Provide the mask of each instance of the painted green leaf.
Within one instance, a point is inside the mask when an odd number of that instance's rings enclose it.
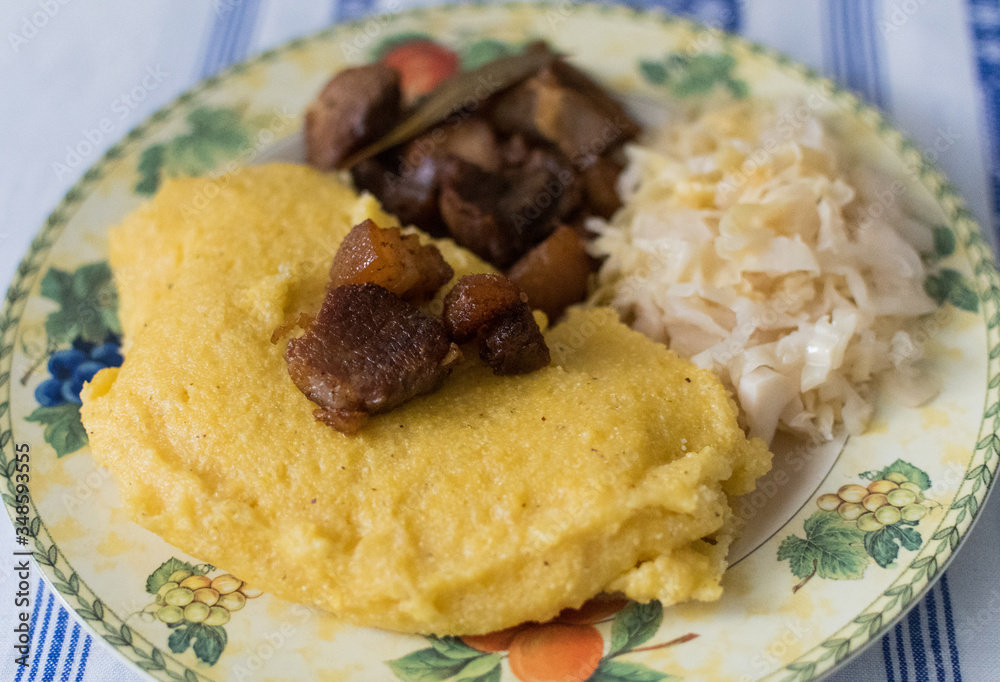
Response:
[[[65,403],[57,406],[36,408],[25,420],[44,425],[43,436],[46,442],[50,444],[60,458],[68,454],[75,452],[86,445],[88,441],[87,435],[80,419],[80,406],[74,403]]]
[[[453,659],[432,648],[418,650],[401,658],[385,662],[397,678],[406,682],[440,682],[452,677],[460,672],[467,665],[467,659]]]
[[[59,303],[67,299],[72,295],[73,283],[72,275],[68,272],[55,268],[51,268],[45,275],[42,280],[40,287],[40,291],[41,295]]]
[[[230,108],[199,107],[187,115],[189,132],[175,137],[170,141],[148,147],[141,155],[137,169],[141,177],[134,188],[137,193],[154,194],[163,178],[179,176],[199,176],[217,167],[225,160],[236,157],[239,153],[251,146],[251,135],[237,111]]]
[[[194,575],[203,575],[204,573],[195,566],[187,562],[171,557],[158,568],[147,578],[146,585],[146,591],[151,594],[157,594],[158,590],[165,584],[173,573],[179,570],[185,570],[189,571]]]
[[[955,250],[956,244],[954,233],[946,226],[942,225],[938,225],[933,228],[933,233],[934,251],[938,256],[943,257],[953,254]]]
[[[470,659],[480,656],[482,652],[467,645],[459,638],[450,636],[444,637],[432,637],[428,638],[433,648],[446,657],[454,659]]]
[[[185,623],[174,629],[168,639],[168,647],[175,653],[181,654],[190,647],[199,659],[209,665],[214,665],[218,660],[227,644],[228,638],[224,629],[220,626],[209,626],[202,623]]]
[[[880,567],[885,568],[897,558],[900,546],[912,551],[919,549],[922,543],[922,539],[919,533],[911,527],[892,525],[866,534],[864,541],[865,549]]]
[[[668,72],[666,67],[662,62],[647,60],[642,60],[639,64],[640,74],[650,83],[656,85],[664,84],[668,78]]]
[[[588,682],[671,682],[681,680],[680,677],[656,671],[640,664],[628,662],[604,659],[592,676],[588,678]]]
[[[958,308],[972,312],[978,311],[979,305],[979,299],[978,295],[968,282],[963,274],[956,270],[948,268],[943,268],[935,275],[928,275],[924,284],[925,292],[939,304],[947,302]]]
[[[879,475],[879,479],[885,479],[889,474],[896,473],[901,474],[909,480],[919,486],[923,490],[928,490],[931,486],[931,479],[924,471],[900,459],[898,459],[888,466],[882,469]]]
[[[681,97],[710,92],[718,86],[725,87],[735,98],[745,98],[749,93],[749,85],[734,74],[737,64],[735,58],[728,54],[720,53],[704,53],[692,55],[683,55],[674,53],[659,61],[651,60],[640,60],[638,68],[643,78],[655,85],[664,85],[670,88],[674,95]]]
[[[853,580],[862,578],[869,559],[863,543],[863,534],[853,522],[844,521],[835,511],[818,511],[808,518],[804,524],[806,539],[791,535],[779,545],[778,560],[789,560],[793,574],[800,579],[805,579],[814,573],[824,579]]]
[[[612,625],[612,635],[609,655],[627,651],[641,644],[651,638],[659,629],[663,615],[662,606],[657,600],[645,604],[634,602],[629,604],[617,614]]]
[[[227,643],[228,639],[226,632],[222,626],[209,626],[201,623],[195,624],[197,630],[193,637],[192,649],[198,658],[209,665],[215,664],[221,655]]]
[[[480,653],[477,657],[469,661],[461,671],[454,679],[457,682],[496,682],[500,680],[501,670],[500,666],[502,657],[498,654],[484,654]]]
[[[45,325],[49,340],[58,344],[67,343],[79,337],[88,342],[97,343],[104,342],[109,334],[121,335],[121,330],[117,315],[118,301],[111,270],[105,261],[82,266],[72,273],[52,267],[43,278],[41,285],[41,294],[59,304],[60,308],[48,315]]]
[[[155,144],[146,148],[141,155],[137,168],[140,178],[135,187],[135,191],[141,194],[151,195],[158,189],[160,178],[160,173],[165,157],[163,144]]]
[[[463,69],[474,69],[501,57],[521,51],[522,47],[513,45],[497,40],[488,38],[473,42],[461,50],[460,61]]]
[[[182,653],[188,649],[193,635],[192,631],[195,624],[185,623],[174,629],[168,638],[168,647],[175,653]]]

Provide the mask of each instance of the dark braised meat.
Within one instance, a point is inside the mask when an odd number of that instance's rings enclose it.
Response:
[[[624,164],[623,143],[635,138],[641,130],[619,101],[588,75],[552,53],[543,42],[526,46],[526,53],[546,52],[546,65],[502,90],[467,91],[468,100],[460,109],[431,114],[425,122],[418,107],[401,112],[397,84],[382,65],[347,70],[332,80],[311,108],[306,122],[310,164],[327,170],[376,136],[372,132],[410,119],[421,121],[388,141],[406,140],[351,167],[354,185],[375,195],[387,211],[432,235],[446,236],[521,282],[531,305],[542,308],[554,321],[566,306],[585,297],[587,278],[581,269],[584,263],[592,270],[598,265],[583,252],[582,245],[564,235],[548,242],[559,225],[582,226],[591,215],[609,218],[621,205],[616,185]]]
[[[521,258],[509,271],[509,277],[526,296],[528,305],[541,310],[552,320],[557,319],[567,307],[582,300],[586,296],[588,280],[592,267],[592,260],[586,252],[583,240],[575,229],[562,224],[552,235]]]
[[[581,203],[581,188],[576,175],[562,156],[553,150],[533,149],[525,155],[523,163],[516,167],[509,167],[499,174],[485,172],[478,167],[452,158],[449,173],[441,178],[440,211],[443,222],[456,242],[498,267],[507,268],[533,246],[546,238],[554,229],[558,220],[575,212]]]
[[[440,161],[437,157],[424,156],[415,167],[400,170],[389,165],[380,157],[366,159],[352,168],[352,177],[357,187],[378,197],[384,209],[397,217],[405,225],[415,225],[435,236],[444,236],[448,232],[442,222],[438,206]]]
[[[587,200],[589,210],[595,215],[608,219],[621,207],[622,203],[617,191],[617,180],[625,165],[608,155],[596,157],[593,163],[580,171],[580,177]]]
[[[593,158],[636,136],[640,127],[627,113],[624,108],[590,77],[564,60],[558,59],[534,76],[503,94],[492,109],[492,120],[500,130],[510,134],[519,133],[554,144],[578,167],[587,167]]]
[[[452,158],[451,163],[462,171],[443,180],[439,200],[439,208],[442,220],[456,243],[472,251],[482,258],[501,267],[505,267],[516,260],[523,248],[522,242],[514,225],[515,216],[502,210],[499,202],[509,187],[502,176],[483,171],[476,166]]]
[[[285,354],[289,373],[296,386],[320,408],[314,411],[317,419],[344,433],[357,432],[369,415],[388,411],[414,397],[435,390],[449,373],[462,354],[449,339],[440,320],[423,312],[382,287],[370,284],[340,286],[329,291],[318,315],[302,336],[289,342]]]
[[[342,70],[331,79],[305,112],[305,132],[308,163],[322,170],[332,170],[352,152],[389,131],[398,121],[400,114],[400,78],[398,72],[380,63]]]
[[[459,343],[465,343],[475,338],[480,356],[499,375],[521,374],[537,370],[549,364],[550,356],[544,338],[522,293],[515,284],[500,274],[477,274],[462,277],[452,290],[445,296],[443,315],[445,327],[452,339]]]
[[[399,228],[382,229],[369,219],[354,227],[343,240],[334,258],[330,273],[330,288],[351,284],[374,283],[408,301],[417,301],[429,299],[452,278],[454,271],[445,261],[437,247],[433,245],[421,245],[418,235],[404,235]]]
[[[428,156],[441,158],[450,155],[475,165],[484,171],[496,172],[501,169],[502,161],[499,143],[494,131],[486,119],[475,115],[434,129],[413,139],[403,147],[402,168],[412,167]]]
[[[551,360],[548,347],[528,305],[522,303],[485,326],[476,337],[480,357],[492,368],[494,374],[505,375],[526,374],[547,366]]]
[[[447,333],[456,342],[465,343],[473,339],[482,327],[520,304],[525,302],[526,298],[515,283],[506,277],[496,274],[475,274],[462,277],[443,299],[443,318]]]
[[[439,203],[442,186],[466,174],[470,168],[481,173],[498,171],[502,160],[499,147],[492,130],[482,118],[471,118],[447,129],[435,129],[379,156],[362,161],[351,170],[356,185],[378,197],[387,211],[397,216],[403,224],[412,224],[435,236],[447,236],[449,232],[442,218]]]

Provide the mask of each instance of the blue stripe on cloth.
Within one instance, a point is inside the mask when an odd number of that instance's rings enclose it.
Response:
[[[900,682],[909,682],[909,671],[906,659],[903,638],[903,628],[902,621],[895,626],[895,635],[896,653],[899,664]]]
[[[935,591],[939,588],[935,587],[928,591],[925,603],[927,611],[929,632],[930,632],[930,642],[935,666],[936,678],[939,682],[945,682],[946,678],[946,674],[943,659],[941,641],[941,632],[938,624],[937,601],[935,595]]]
[[[45,647],[45,643],[47,638],[50,619],[52,611],[54,599],[50,593],[47,596],[45,613],[38,642],[35,645],[35,654],[32,663],[32,668],[28,678],[28,682],[33,682],[37,674],[42,653]]]
[[[976,64],[980,83],[981,97],[989,147],[988,167],[992,200],[991,209],[994,227],[1000,226],[1000,15],[995,0],[969,0],[968,5]]]
[[[876,31],[877,24],[875,14],[877,2],[866,1],[861,4],[865,18],[866,38],[865,42],[868,48],[869,61],[872,65],[872,96],[871,101],[886,110],[889,106],[885,81],[886,74],[882,57],[882,47],[881,38]]]
[[[55,679],[57,665],[62,653],[68,617],[68,613],[61,605],[57,603],[58,613],[57,621],[52,634],[52,639],[49,646],[49,652],[45,664],[43,680],[51,680]]]
[[[886,107],[885,73],[883,69],[881,38],[877,35],[873,3],[868,0],[831,0],[826,6],[824,35],[826,43],[824,50],[827,70],[836,80],[868,101],[882,108]]]
[[[260,0],[244,0],[244,11],[241,17],[231,52],[227,56],[227,61],[221,66],[227,66],[243,60],[248,56],[259,17]]]
[[[954,682],[962,682],[962,676],[955,627],[952,614],[952,608],[947,573],[943,573],[940,581],[942,596],[942,602],[944,607],[947,637],[949,645],[949,655],[952,665],[952,673]]]
[[[221,55],[226,51],[229,40],[238,22],[238,16],[242,11],[242,2],[238,0],[225,0],[216,5],[216,15],[205,48],[203,62],[200,74],[202,78],[213,75],[218,71],[221,60]]]
[[[37,622],[37,618],[40,611],[40,605],[44,591],[44,580],[39,580],[37,588],[30,621],[30,629],[31,645],[34,646],[33,641],[34,635],[37,630],[36,626]],[[20,682],[27,667],[20,666],[14,682]]]
[[[86,635],[82,651],[75,682],[81,682],[85,673],[92,640],[93,642],[91,635]]]
[[[887,682],[895,682],[895,672],[892,663],[890,648],[890,637],[887,635],[882,638],[882,652],[885,666]]]
[[[71,671],[75,660],[76,648],[81,629],[78,623],[74,623],[70,639],[69,648],[64,664],[62,673],[60,677],[60,682],[68,682]]]
[[[911,651],[915,670],[915,678],[916,682],[929,682],[929,672],[927,663],[926,648],[923,639],[923,633],[920,614],[923,605],[917,604],[910,612],[907,617]]]
[[[840,22],[835,2],[830,2],[825,5],[826,12],[824,19],[825,23],[824,38],[824,55],[825,69],[832,78],[839,82],[843,81],[846,70],[842,62],[843,51],[840,41],[843,32],[836,25]]]

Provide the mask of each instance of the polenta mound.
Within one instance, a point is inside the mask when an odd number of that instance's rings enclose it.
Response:
[[[385,226],[395,224],[370,197],[360,197],[333,177],[291,164],[242,169],[222,182],[205,179],[175,179],[110,233],[111,261],[120,291],[127,357],[121,369],[101,371],[84,390],[83,418],[96,460],[113,471],[131,518],[191,555],[223,568],[280,597],[321,607],[352,623],[410,632],[471,635],[492,632],[527,620],[545,621],[603,591],[620,592],[638,601],[716,600],[733,525],[729,497],[749,492],[771,459],[761,440],[748,441],[737,425],[735,405],[716,377],[626,327],[610,309],[575,309],[546,333],[552,365],[526,376],[497,377],[479,360],[466,361],[440,390],[373,418],[361,433],[347,437],[314,420],[313,405],[292,383],[282,356],[287,340],[271,343],[274,328],[320,307],[334,251],[351,226],[368,217]],[[437,242],[456,275],[490,271],[486,264],[446,240]],[[191,202],[214,182],[220,191],[202,211],[191,211]]]

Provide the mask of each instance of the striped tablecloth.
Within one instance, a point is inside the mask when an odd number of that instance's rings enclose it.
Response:
[[[338,21],[420,4],[423,0],[212,0],[146,0],[134,3],[57,0],[4,0],[0,9],[0,223],[0,287],[6,287],[29,240],[62,195],[107,148],[141,120],[200,79],[260,51]],[[992,237],[1000,223],[1000,5],[994,0],[646,0],[650,4],[734,31],[778,49],[836,79],[883,109],[936,159],[960,190]],[[960,556],[926,598],[882,639],[830,679],[837,681],[1000,680],[1000,589],[995,578],[1000,538],[1000,499],[992,500]],[[21,669],[12,663],[10,606],[17,578],[7,557],[0,564],[0,680],[122,681],[140,679],[62,608],[46,585],[35,580],[31,666]],[[75,168],[56,167],[82,134],[115,111],[116,128]],[[123,106],[120,96],[145,79],[143,98]],[[0,547],[13,548],[11,524],[0,520]]]

